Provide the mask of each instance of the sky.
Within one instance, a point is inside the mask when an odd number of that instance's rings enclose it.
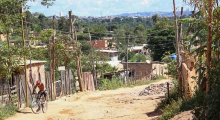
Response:
[[[124,13],[148,12],[161,11],[169,12],[173,11],[173,0],[56,0],[53,5],[48,8],[46,6],[42,6],[40,2],[42,0],[35,0],[35,2],[30,2],[29,0],[28,4],[30,7],[29,11],[33,12],[37,12],[45,14],[46,16],[59,15],[61,11],[62,12],[66,15],[68,14],[68,11],[72,10],[72,14],[80,16],[103,16],[118,15]],[[186,7],[185,3],[181,2],[184,0],[176,0],[176,6],[178,11],[182,7]]]

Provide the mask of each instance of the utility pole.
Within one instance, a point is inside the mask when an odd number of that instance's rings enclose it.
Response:
[[[82,79],[82,74],[80,64],[80,55],[77,54],[79,54],[77,51],[76,56],[76,62],[77,72],[78,80],[80,88],[80,91],[84,91],[84,88],[83,85],[84,87]],[[71,18],[72,11],[69,11],[69,15],[70,25],[70,34],[73,41],[74,41],[74,36],[75,38],[76,42],[77,40],[76,31],[73,31],[74,27],[73,28],[72,16]]]
[[[126,79],[125,84],[127,84],[128,78],[128,47],[130,36],[129,34],[127,41],[127,57],[126,70]]]
[[[179,87],[179,91],[181,97],[182,95],[182,55],[181,57],[180,52],[181,52],[183,47],[182,45],[180,50],[180,48],[178,45],[179,49],[179,53],[178,51],[179,55],[178,53],[179,59],[179,64],[178,69],[179,77],[178,75]],[[182,33],[182,22],[179,22],[179,35],[178,40],[179,38],[178,43],[180,46],[182,44],[183,45],[182,42],[183,44]],[[181,7],[181,12],[180,19],[182,19],[183,11],[183,7]]]
[[[179,22],[179,38],[178,36],[179,40],[179,44],[183,45],[183,41],[182,30],[182,22]],[[183,7],[181,7],[181,10],[180,19],[182,19],[183,11]],[[183,46],[181,46],[180,51],[183,50]]]
[[[208,27],[208,31],[207,44],[207,62],[206,60],[207,64],[207,75],[206,88],[206,92],[207,94],[210,90],[209,80],[209,76],[211,64],[211,54],[212,48],[211,50],[212,40],[212,29],[213,13],[213,6],[214,8],[213,0],[209,0],[208,3],[208,9],[209,7],[208,14],[208,21],[207,19],[208,24],[207,22]]]
[[[51,51],[51,43],[49,39],[48,43],[49,41],[48,47],[49,57],[50,71],[49,70],[50,78],[50,86],[51,90],[50,88],[51,95],[51,97],[50,95],[52,102],[54,100],[53,97],[54,93],[53,92],[53,88],[54,90],[53,84],[52,71],[53,70],[52,65],[51,58],[52,60]]]
[[[31,59],[31,53],[30,55],[30,66],[29,75],[29,79],[31,82],[32,86],[34,86],[34,83],[32,77],[32,66],[31,61],[32,57]],[[29,39],[28,30],[26,17],[25,16],[25,21],[26,35],[26,39],[28,40]],[[31,46],[29,46],[30,50],[30,54],[31,52]]]
[[[28,87],[27,74],[26,58],[26,56],[24,56],[24,62],[25,76],[25,83],[26,97],[26,107],[28,107],[29,106],[28,101]],[[25,50],[25,45],[24,32],[23,17],[21,20],[22,33],[23,47],[24,52]],[[20,12],[22,18],[22,7],[20,7]]]
[[[96,83],[96,88],[98,88],[96,74],[96,70],[94,64],[94,60],[93,47],[91,39],[90,31],[88,27],[89,38],[91,45],[92,61],[93,67],[92,65],[93,71],[92,69],[93,75],[93,79]]]
[[[56,101],[56,85],[55,80],[56,82],[55,77],[56,63],[55,62],[55,43],[54,34],[55,34],[54,32],[52,37],[53,47],[53,81],[54,95]],[[55,29],[55,16],[53,16],[53,22],[52,20],[53,28],[53,32]]]

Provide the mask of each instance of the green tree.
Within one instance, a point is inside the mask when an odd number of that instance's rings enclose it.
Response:
[[[101,39],[101,38],[106,36],[106,32],[107,32],[106,26],[105,26],[101,24],[97,25],[95,25],[91,27],[90,26],[90,30],[92,37],[92,39],[97,39],[95,40],[100,39]]]
[[[62,16],[59,20],[58,18],[58,29],[62,31],[69,32],[69,21],[63,17]]]
[[[47,43],[48,44],[51,39],[51,38],[54,33],[54,31],[52,30],[46,30],[42,32],[40,38],[43,43]]]
[[[142,62],[146,62],[147,59],[145,55],[141,54],[139,54],[132,56],[132,58],[128,61],[133,62],[139,62],[137,61]]]
[[[0,75],[7,80],[10,80],[11,78],[11,76],[14,72],[15,74],[16,69],[19,69],[20,68],[20,64],[24,63],[23,62],[23,58],[22,60],[24,53],[23,49],[13,46],[9,46],[9,49],[6,44],[3,44],[2,48],[0,48],[0,54],[1,52],[0,59]]]
[[[155,25],[159,20],[159,16],[160,15],[156,14],[152,16],[152,19]]]
[[[135,27],[134,33],[143,32],[145,31],[145,27],[143,25],[139,24],[139,25]]]
[[[148,43],[148,49],[149,47],[151,51],[151,55],[153,59],[153,60],[158,61],[162,60],[161,59],[161,58],[165,52],[175,53],[175,49],[174,45],[175,41],[175,34],[173,24],[169,23],[165,21],[160,21],[162,22],[158,22],[154,27],[152,32],[148,38],[148,40],[147,45]]]
[[[18,24],[22,18],[24,16],[21,16],[19,9],[26,4],[23,3],[25,2],[21,2],[16,0],[5,0],[0,2],[0,12],[1,10],[0,25],[1,31],[6,37],[7,35],[8,48],[9,46],[9,42],[10,36],[9,34],[13,32],[16,28],[16,24]]]

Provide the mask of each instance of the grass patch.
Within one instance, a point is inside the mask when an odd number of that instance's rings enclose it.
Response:
[[[174,100],[170,101],[170,103],[165,106],[162,110],[163,114],[162,117],[159,118],[159,120],[167,120],[174,117],[176,115],[184,111],[192,110],[194,107],[193,101],[192,99],[182,98],[177,99],[179,100]]]
[[[99,89],[102,90],[113,90],[124,87],[133,87],[143,85],[147,85],[153,83],[158,82],[164,79],[166,79],[166,77],[162,76],[158,76],[156,80],[151,80],[145,81],[147,80],[142,81],[140,80],[135,82],[131,81],[133,82],[128,81],[126,86],[123,82],[122,82],[120,77],[117,77],[113,76],[112,80],[102,78]]]
[[[157,75],[154,79],[155,80],[168,79],[166,77],[161,75]]]
[[[138,81],[134,83],[128,83],[127,87],[133,87],[137,86],[146,85],[153,83],[158,82],[164,79],[157,79],[159,80],[154,80],[142,81]]]
[[[4,106],[0,106],[0,120],[3,119],[5,119],[11,116],[15,115],[18,109],[14,104],[11,103],[7,105],[3,107]]]

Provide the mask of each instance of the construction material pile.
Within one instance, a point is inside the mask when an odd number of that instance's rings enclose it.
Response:
[[[140,92],[139,96],[144,96],[155,95],[162,94],[160,95],[165,95],[167,91],[167,81],[166,83],[156,84],[152,84],[148,86],[142,91]],[[170,88],[175,85],[174,84],[173,82],[169,82],[169,88]]]

